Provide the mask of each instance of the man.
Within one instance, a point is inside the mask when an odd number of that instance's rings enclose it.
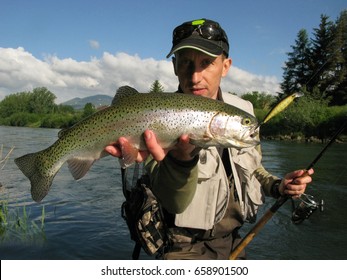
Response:
[[[233,148],[220,150],[214,147],[202,150],[194,157],[191,152],[196,148],[189,143],[188,135],[182,135],[177,145],[172,150],[164,150],[158,144],[152,131],[146,130],[143,135],[149,152],[140,151],[136,159],[140,162],[146,160],[145,164],[146,170],[149,175],[152,189],[164,209],[165,218],[171,234],[172,244],[164,253],[164,259],[227,259],[232,251],[240,240],[238,231],[245,221],[253,222],[258,208],[263,202],[263,194],[277,198],[281,195],[298,196],[305,192],[306,184],[311,182],[312,171],[299,170],[286,174],[282,180],[268,173],[261,164],[261,157],[260,146],[239,150]],[[223,94],[220,89],[221,78],[226,76],[233,60],[229,56],[229,45],[227,35],[217,22],[205,19],[201,19],[184,23],[173,30],[173,46],[167,57],[174,55],[173,60],[174,71],[179,81],[179,93],[199,95],[209,98],[219,99],[253,114],[253,108],[250,103],[230,94]],[[120,147],[128,145],[125,138],[119,138],[117,145],[106,147],[106,151],[117,157],[122,157]]]

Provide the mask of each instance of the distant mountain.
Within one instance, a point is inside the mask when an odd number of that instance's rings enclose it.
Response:
[[[68,105],[73,107],[74,109],[79,110],[84,108],[85,104],[90,103],[92,103],[95,107],[96,108],[103,106],[107,106],[111,104],[113,97],[106,95],[93,95],[95,96],[91,96],[83,98],[74,98],[65,102],[61,103],[64,105]]]

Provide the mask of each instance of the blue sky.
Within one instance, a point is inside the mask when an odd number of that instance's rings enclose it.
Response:
[[[226,83],[226,91],[245,91],[258,89],[271,93],[275,92],[282,76],[282,66],[287,57],[286,52],[290,51],[299,30],[304,27],[310,33],[320,24],[320,14],[327,14],[334,22],[342,10],[347,8],[346,0],[257,0],[186,1],[182,0],[168,1],[151,0],[145,1],[131,1],[91,0],[78,1],[0,0],[0,100],[7,94],[24,90],[30,90],[37,86],[46,86],[58,96],[58,101],[64,101],[73,95],[82,96],[100,93],[113,95],[116,86],[120,86],[125,83],[135,86],[140,90],[146,90],[154,79],[159,79],[167,90],[175,90],[176,79],[172,72],[170,61],[165,58],[171,47],[172,28],[185,21],[203,17],[213,19],[219,22],[228,34],[231,46],[230,53],[233,60],[233,68]],[[111,81],[113,73],[118,77]]]

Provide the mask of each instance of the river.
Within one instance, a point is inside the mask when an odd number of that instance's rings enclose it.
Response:
[[[28,228],[23,234],[20,230],[9,232],[0,232],[0,259],[66,259],[70,260],[77,259],[131,259],[133,245],[120,210],[123,199],[119,164],[115,158],[107,157],[95,163],[87,175],[79,181],[74,181],[65,164],[56,176],[49,194],[38,204],[31,199],[29,181],[18,169],[12,160],[16,157],[40,150],[52,144],[57,138],[57,130],[53,129],[0,127],[0,145],[3,145],[3,157],[11,147],[15,147],[9,160],[0,171],[0,201],[6,201],[6,207],[11,215],[22,217],[25,205]],[[307,193],[313,195],[317,201],[324,200],[324,212],[317,210],[309,219],[298,225],[291,223],[292,208],[290,201],[283,205],[247,247],[247,258],[253,260],[342,260],[347,259],[347,199],[347,145],[334,143],[315,166],[314,182],[308,186]],[[290,171],[307,166],[323,148],[323,144],[270,141],[262,141],[263,164],[271,173],[281,176]],[[269,197],[258,215],[258,219],[275,201]],[[40,226],[43,208],[44,207],[44,231],[36,230],[33,224]],[[246,234],[253,225],[249,223],[243,227],[242,234]],[[145,254],[141,254],[140,259],[152,259]]]

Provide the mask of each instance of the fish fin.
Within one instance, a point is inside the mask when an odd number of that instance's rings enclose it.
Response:
[[[68,160],[67,159],[68,167],[74,179],[76,180],[80,179],[85,176],[85,175],[89,170],[95,161],[95,159],[88,159],[72,158]]]
[[[127,144],[120,145],[120,147],[122,154],[122,158],[119,159],[120,164],[122,168],[124,168],[128,167],[134,163],[136,162],[137,157],[138,153],[138,149],[137,149],[131,145],[127,142],[125,143]]]
[[[129,86],[123,86],[119,88],[118,89],[112,101],[112,105],[116,104],[118,99],[121,98],[133,95],[134,94],[138,94],[139,92],[135,89]]]
[[[58,133],[58,138],[62,138],[70,128],[64,128],[66,129],[61,129]]]
[[[189,134],[189,139],[191,144],[198,146],[196,147],[201,147],[203,148],[208,147],[207,143],[211,141],[212,139],[212,137],[206,134],[203,135],[203,137],[197,137],[197,136],[193,134]]]
[[[89,157],[75,157],[68,160],[67,159],[68,167],[71,173],[75,180],[78,180],[85,176],[85,175],[89,170],[95,161],[106,156],[110,156],[108,155],[110,154],[103,150],[99,153],[95,154],[90,154]]]
[[[57,174],[55,173],[49,176],[42,175],[39,168],[40,164],[39,158],[38,156],[40,152],[36,153],[31,153],[15,159],[14,161],[16,164],[26,177],[28,177],[31,183],[31,194],[34,201],[39,202],[47,195],[51,186],[54,176]]]

